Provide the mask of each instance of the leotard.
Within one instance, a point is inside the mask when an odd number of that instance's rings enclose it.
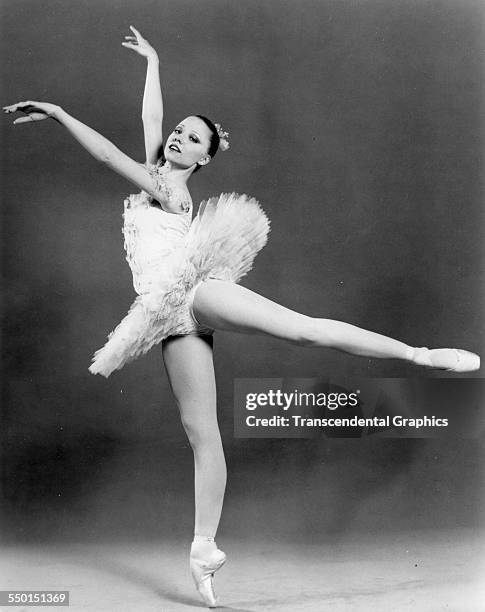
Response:
[[[127,260],[132,271],[134,288],[138,295],[126,316],[108,337],[108,342],[96,352],[89,370],[94,374],[98,373],[107,376],[169,336],[192,334],[212,334],[213,330],[199,323],[195,318],[192,307],[194,294],[199,284],[210,278],[236,282],[251,269],[254,258],[267,241],[269,222],[257,201],[245,195],[225,194],[201,203],[198,214],[192,222],[192,201],[187,192],[170,183],[168,178],[169,166],[157,164],[148,167],[161,199],[169,200],[173,207],[180,209],[180,213],[165,212],[146,192],[131,195],[125,200],[123,233]]]

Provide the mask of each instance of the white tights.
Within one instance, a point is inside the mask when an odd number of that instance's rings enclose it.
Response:
[[[216,403],[216,390],[212,354],[212,343],[210,337],[182,336],[169,339],[163,343],[163,354],[168,377],[180,412],[182,423],[186,432],[194,454],[195,498],[195,533],[204,536],[215,536],[221,513],[226,483],[226,464],[217,420]]]
[[[330,319],[310,317],[293,311],[254,292],[234,283],[211,279],[201,284],[195,293],[193,308],[195,316],[199,322],[215,329],[244,333],[270,335],[296,344],[317,347],[327,347],[347,352],[356,355],[380,358],[394,358],[412,361],[414,349],[400,341],[388,337],[344,322]]]
[[[214,537],[219,523],[226,484],[226,464],[217,420],[216,403],[216,391],[211,338],[192,335],[172,338],[163,343],[163,355],[170,382],[194,456],[195,496],[195,534]],[[209,280],[199,285],[194,298],[194,313],[199,322],[215,329],[234,331],[244,333],[264,333],[294,343],[310,346],[325,346],[355,354],[384,358],[412,359],[413,349],[400,341],[345,323],[328,319],[317,319],[294,312],[241,286],[219,280]]]

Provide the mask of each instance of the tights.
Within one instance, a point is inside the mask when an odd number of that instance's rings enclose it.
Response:
[[[400,341],[336,320],[309,317],[291,310],[239,285],[217,280],[208,280],[197,289],[194,300],[194,314],[199,322],[215,329],[252,334],[267,334],[292,343],[308,346],[333,348],[357,355],[381,358],[411,359],[413,349]]]
[[[171,338],[163,343],[163,354],[168,377],[179,409],[182,422],[194,454],[195,500],[195,533],[207,536],[215,536],[220,517],[226,482],[226,466],[217,419],[216,406],[216,392],[212,353],[212,338],[190,335]]]
[[[418,350],[394,339],[343,322],[322,318],[314,318],[295,312],[241,286],[228,282],[216,280],[208,280],[200,285],[195,293],[193,307],[194,315],[200,323],[214,329],[253,334],[266,334],[296,344],[312,347],[328,347],[357,355],[381,358],[393,358],[414,361]],[[163,353],[169,380],[179,408],[182,421],[194,454],[195,478],[195,534],[207,537],[215,537],[220,518],[226,482],[226,465],[217,421],[216,404],[216,389],[213,362],[211,337],[191,335],[170,338],[163,343]]]

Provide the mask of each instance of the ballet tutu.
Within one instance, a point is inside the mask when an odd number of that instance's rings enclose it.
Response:
[[[140,356],[169,336],[210,333],[212,330],[199,324],[193,315],[192,304],[196,289],[201,282],[211,278],[237,283],[252,267],[254,258],[266,243],[269,230],[269,220],[257,201],[249,196],[229,193],[202,202],[197,215],[191,223],[182,243],[162,263],[165,271],[169,270],[169,274],[159,274],[159,283],[155,274],[148,290],[137,297],[124,318],[109,336],[106,344],[95,352],[89,372],[107,377],[114,371]]]

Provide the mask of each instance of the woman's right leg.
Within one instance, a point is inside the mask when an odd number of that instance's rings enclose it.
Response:
[[[214,540],[221,514],[226,482],[226,464],[217,420],[216,405],[216,390],[212,351],[212,337],[206,336],[189,335],[170,338],[163,343],[163,355],[171,386],[179,408],[182,421],[194,454],[195,492],[195,517],[194,540],[191,545],[190,558],[191,573],[198,591],[207,606],[214,607],[218,604],[212,581],[213,575],[223,564],[226,558],[225,553],[218,549]]]
[[[190,548],[190,570],[197,589],[205,604],[210,607],[216,607],[217,601],[212,581],[213,574],[223,565],[226,559],[225,553],[218,549],[214,540],[219,523],[226,484],[226,463],[217,421],[216,402],[216,386],[212,353],[212,336],[189,335],[169,338],[163,342],[163,357],[172,389],[179,408],[182,422],[194,454],[195,496],[195,516],[194,539]]]
[[[195,498],[195,521],[194,534],[202,536],[215,537],[221,514],[226,482],[226,467],[222,443],[217,420],[216,403],[216,387],[213,363],[212,338],[207,336],[188,335],[170,338],[163,343],[163,356],[171,387],[178,405],[182,422],[194,454]]]

